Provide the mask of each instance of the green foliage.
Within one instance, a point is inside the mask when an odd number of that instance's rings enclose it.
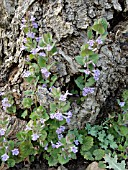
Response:
[[[107,163],[110,165],[106,167],[110,169],[111,169],[111,168],[115,170],[125,170],[125,161],[121,161],[121,163],[118,163],[117,160],[117,156],[116,154],[114,158],[107,154],[106,154],[104,158],[106,163]]]
[[[61,87],[53,87],[58,78],[58,74],[53,74],[52,69],[56,62],[53,62],[53,57],[57,52],[51,33],[43,34],[39,41],[36,40],[35,36],[38,32],[38,30],[32,27],[32,22],[27,21],[25,28],[23,30],[26,35],[25,44],[24,42],[25,48],[27,54],[25,63],[28,67],[28,71],[23,74],[23,81],[28,85],[28,89],[23,92],[22,107],[19,115],[28,122],[24,131],[19,131],[16,135],[16,139],[14,142],[8,138],[11,128],[10,123],[7,130],[6,126],[9,120],[7,119],[0,121],[0,156],[2,164],[6,164],[10,167],[12,167],[16,164],[27,159],[33,161],[35,156],[43,153],[43,157],[48,161],[49,166],[55,166],[58,164],[66,164],[71,160],[76,158],[76,153],[79,152],[86,160],[99,161],[99,167],[105,167],[105,162],[109,164],[108,168],[114,168],[119,170],[123,170],[125,166],[125,162],[121,159],[127,159],[127,154],[126,149],[128,145],[128,90],[124,91],[123,98],[124,103],[121,103],[118,99],[118,103],[121,107],[121,114],[116,113],[110,116],[106,121],[101,123],[101,125],[92,125],[87,123],[85,128],[79,129],[74,128],[73,130],[68,128],[70,123],[73,112],[71,100],[67,98],[72,94],[67,91],[65,93],[61,91]],[[95,83],[99,77],[96,78],[95,72],[100,73],[96,65],[100,56],[98,54],[100,45],[104,42],[107,35],[107,21],[104,19],[99,19],[92,25],[94,26],[88,28],[87,35],[89,40],[81,48],[80,55],[75,57],[76,61],[80,66],[78,76],[75,80],[76,85],[82,90],[85,88],[94,87]],[[12,92],[4,95],[2,103],[3,105],[3,109],[9,114],[15,115],[19,111],[16,105]],[[79,94],[79,90],[72,89],[73,94]],[[87,98],[85,97],[80,97],[81,102]],[[117,163],[117,156],[120,162],[122,163]],[[3,160],[2,156],[6,156]],[[110,158],[109,152],[112,156]]]

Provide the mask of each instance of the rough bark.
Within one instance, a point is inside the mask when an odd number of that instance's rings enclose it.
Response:
[[[94,123],[103,105],[108,97],[115,95],[115,91],[121,88],[126,88],[128,76],[126,72],[127,62],[127,41],[128,21],[125,16],[128,9],[128,0],[57,0],[38,0],[2,0],[0,3],[0,52],[0,92],[13,91],[17,107],[21,107],[21,101],[23,97],[22,93],[25,85],[22,78],[23,73],[26,68],[24,64],[23,53],[21,50],[21,43],[24,36],[23,32],[20,30],[21,18],[31,14],[35,16],[39,25],[39,36],[46,32],[50,32],[54,35],[54,39],[57,41],[58,55],[54,58],[60,62],[58,66],[53,72],[59,71],[59,80],[56,84],[56,86],[65,87],[69,87],[72,83],[73,77],[77,75],[79,67],[73,58],[79,54],[80,46],[87,41],[86,32],[88,26],[92,24],[98,18],[105,17],[110,24],[109,30],[110,30],[108,39],[104,45],[100,48],[100,59],[97,66],[100,68],[101,72],[100,80],[96,84],[96,90],[94,95],[89,96],[85,102],[80,107],[72,103],[73,117],[70,128],[83,126],[87,122]],[[14,120],[21,123],[14,124],[21,129],[21,124],[25,126],[26,122],[18,119],[14,116],[12,117],[8,115],[0,107],[0,118],[7,116],[10,121]],[[120,19],[115,19],[116,15]],[[14,129],[13,124],[12,122],[12,129]],[[123,18],[123,21],[119,20]]]

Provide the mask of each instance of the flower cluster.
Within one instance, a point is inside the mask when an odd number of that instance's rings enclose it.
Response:
[[[84,88],[83,89],[83,93],[82,91],[83,95],[84,96],[88,96],[86,95],[90,94],[94,93],[94,89],[96,88],[86,87]]]
[[[9,102],[8,98],[4,98],[2,101],[2,105],[4,110],[6,111],[7,108],[12,106],[11,105]]]

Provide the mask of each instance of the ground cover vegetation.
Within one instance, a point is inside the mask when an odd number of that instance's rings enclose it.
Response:
[[[58,79],[58,75],[52,73],[52,67],[56,65],[56,62],[52,62],[52,58],[57,54],[57,48],[50,33],[47,33],[38,38],[38,25],[35,21],[35,19],[32,15],[30,18],[23,18],[21,28],[25,34],[25,37],[23,41],[22,49],[27,54],[24,58],[27,69],[23,74],[23,78],[32,88],[24,92],[25,97],[22,101],[23,111],[20,117],[25,120],[27,120],[27,124],[24,131],[19,131],[16,136],[16,140],[10,140],[8,136],[10,129],[5,129],[6,121],[0,121],[0,160],[1,166],[7,165],[9,167],[13,167],[18,163],[22,161],[27,160],[31,162],[34,161],[35,156],[43,153],[43,157],[48,161],[49,166],[55,166],[59,164],[65,164],[72,159],[77,159],[76,155],[78,152],[87,160],[99,162],[99,167],[118,170],[125,170],[126,160],[128,157],[128,90],[125,90],[122,95],[122,101],[118,100],[117,101],[120,107],[120,112],[111,114],[106,120],[97,125],[92,125],[88,122],[85,127],[81,129],[69,129],[68,125],[72,119],[73,111],[71,107],[71,102],[70,97],[77,91],[73,88],[72,92],[67,91],[63,93],[60,88],[55,87],[54,84]],[[82,103],[88,96],[93,94],[95,90],[95,84],[100,78],[100,71],[97,67],[97,63],[99,58],[98,50],[105,40],[108,34],[107,29],[108,24],[106,20],[103,18],[96,21],[93,25],[88,28],[87,37],[88,35],[88,42],[81,47],[80,55],[75,57],[76,61],[80,66],[79,75],[74,81],[80,90],[78,91],[80,97],[78,103]],[[7,112],[8,114],[17,115],[17,108],[13,99],[13,96],[10,92],[2,95],[2,104],[3,110]],[[41,90],[49,91],[50,97],[44,101],[44,96],[41,96]],[[46,100],[50,100],[49,105],[45,105]]]

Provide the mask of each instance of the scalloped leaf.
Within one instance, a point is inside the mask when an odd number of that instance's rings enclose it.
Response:
[[[117,160],[117,156],[116,154],[114,158],[112,158],[110,154],[106,154],[104,158],[105,159],[105,163],[106,162],[110,165],[106,167],[110,169],[111,169],[111,168],[115,170],[125,170],[125,161],[124,160],[120,162],[122,163],[118,163]]]

